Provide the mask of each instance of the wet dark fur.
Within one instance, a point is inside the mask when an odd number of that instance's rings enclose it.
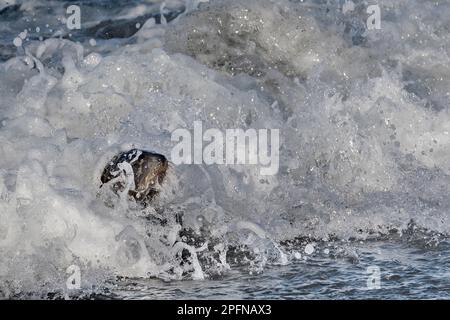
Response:
[[[132,150],[118,154],[107,164],[101,176],[102,186],[120,175],[119,164],[125,162],[130,163],[134,174],[135,189],[129,191],[129,196],[133,198],[137,203],[147,206],[159,192],[157,188],[158,185],[163,183],[168,167],[168,162],[164,155],[137,149],[132,149]],[[114,183],[111,187],[114,192],[117,193],[123,190],[125,186],[122,180]],[[141,153],[138,158],[135,159],[139,151]]]

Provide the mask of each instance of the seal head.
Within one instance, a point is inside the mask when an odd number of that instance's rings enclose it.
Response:
[[[165,156],[152,152],[136,149],[118,154],[106,165],[101,176],[102,186],[109,183],[114,193],[118,194],[126,192],[138,203],[147,206],[151,201],[159,192],[159,187],[163,182],[167,172],[168,166],[168,162]]]

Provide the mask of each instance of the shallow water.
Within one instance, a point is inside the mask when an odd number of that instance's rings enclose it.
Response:
[[[0,251],[0,296],[8,298],[176,298],[215,299],[221,298],[358,299],[449,298],[450,181],[450,2],[417,0],[380,1],[381,29],[368,30],[367,3],[358,0],[343,12],[344,1],[307,0],[117,1],[80,1],[81,29],[69,30],[66,26],[68,1],[0,1]],[[105,165],[116,154],[136,147],[166,155],[170,161],[174,145],[170,135],[177,129],[193,130],[197,120],[207,129],[280,129],[279,171],[274,175],[261,176],[261,165],[171,165],[156,201],[147,209],[139,209],[123,194],[117,197],[101,187],[100,176]],[[370,289],[368,270],[380,270],[380,288]],[[69,285],[75,269],[80,288]],[[179,229],[189,230],[187,238]],[[182,227],[176,217],[183,216]]]
[[[219,279],[199,281],[166,282],[159,280],[150,280],[136,279],[119,282],[116,288],[112,289],[109,298],[132,299],[322,299],[448,299],[450,295],[450,264],[448,243],[443,243],[437,248],[425,248],[403,243],[380,241],[349,245],[357,257],[353,259],[332,257],[334,249],[327,254],[321,252],[304,260],[295,261],[287,266],[267,267],[263,274],[251,275],[244,270],[236,270]],[[379,266],[381,275],[380,288],[368,289],[367,282],[369,275],[366,268],[371,266]]]

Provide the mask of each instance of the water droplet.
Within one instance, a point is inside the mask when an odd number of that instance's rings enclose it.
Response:
[[[315,251],[313,250],[315,250],[313,245],[311,244],[307,244],[304,250],[306,254],[310,255],[311,254]]]
[[[13,44],[17,47],[21,47],[22,45],[22,39],[18,37],[16,37],[15,39],[14,37]]]
[[[27,30],[25,30],[19,34],[19,39],[20,37],[23,41],[27,36]]]

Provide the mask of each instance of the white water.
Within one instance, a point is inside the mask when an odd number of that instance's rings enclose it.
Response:
[[[280,241],[306,235],[317,240],[377,238],[397,229],[401,235],[412,219],[417,227],[438,234],[449,235],[450,179],[449,49],[450,5],[448,1],[382,1],[382,30],[365,31],[365,4],[356,2],[356,11],[343,15],[339,1],[213,1],[168,23],[157,24],[151,18],[132,36],[107,40],[93,31],[71,32],[74,41],[55,37],[69,34],[63,24],[54,22],[57,15],[64,15],[63,3],[51,2],[53,14],[35,15],[43,10],[41,2],[25,3],[15,9],[22,17],[9,24],[5,12],[0,17],[0,26],[13,36],[2,38],[2,50],[15,56],[0,64],[0,291],[7,296],[28,292],[66,291],[67,267],[74,264],[82,269],[83,287],[87,290],[114,276],[204,279],[231,269],[225,258],[227,245],[246,245],[256,254],[248,270],[261,272],[267,264],[285,264],[295,259],[296,253],[280,246]],[[182,211],[185,225],[197,230],[206,227],[218,242],[204,264],[194,258],[190,267],[180,267],[176,254],[183,246],[193,253],[199,249],[175,242],[179,225],[162,227],[150,224],[137,212],[121,206],[111,209],[97,196],[102,168],[118,151],[138,147],[168,155],[174,145],[169,136],[175,128],[192,128],[194,120],[202,120],[205,128],[281,128],[280,172],[275,176],[260,176],[258,166],[174,166],[159,203],[169,218]],[[86,27],[104,19],[130,19],[161,10],[159,5],[146,4],[131,8],[109,7],[101,14],[85,4]],[[32,37],[16,50],[12,39],[27,27]],[[57,25],[39,42],[35,29],[52,23]],[[167,10],[180,9],[180,2],[166,2]]]

